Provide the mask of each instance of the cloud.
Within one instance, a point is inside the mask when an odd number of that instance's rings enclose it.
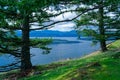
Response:
[[[72,21],[70,22],[64,22],[56,24],[55,24],[53,28],[49,29],[50,30],[64,31],[70,31],[75,29],[73,28],[75,25]],[[51,20],[58,21],[60,21],[74,18],[76,15],[74,12],[69,12],[65,13],[53,18],[51,18]]]
[[[76,25],[71,21],[72,22],[64,22],[53,25],[55,27],[53,27],[48,30],[52,30],[63,31],[70,31],[74,29],[73,27]],[[74,18],[76,15],[76,13],[74,12],[67,12],[65,13],[55,17],[50,18],[51,22],[47,22],[42,24],[46,25],[50,24],[54,22],[59,21],[70,19]],[[58,13],[58,12],[53,10],[52,12],[48,10],[48,13]],[[30,28],[37,28],[40,26],[33,26]],[[74,6],[70,9],[74,8],[73,9],[75,8]],[[64,12],[66,9],[63,9]],[[37,24],[36,22],[35,24]],[[52,21],[53,21],[53,22],[52,22]]]
[[[63,14],[62,14],[56,17],[51,18],[51,20],[60,21],[60,20],[71,19],[77,15],[73,12],[68,12]]]
[[[51,30],[64,31],[69,31],[74,30],[74,28],[75,24],[71,22],[68,23],[58,24],[55,25],[55,27],[48,29]]]

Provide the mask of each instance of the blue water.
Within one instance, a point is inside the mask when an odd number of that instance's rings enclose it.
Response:
[[[91,53],[92,52],[93,52],[99,49],[100,47],[98,42],[97,44],[93,46],[92,43],[92,41],[80,40],[77,39],[77,37],[66,37],[68,38],[64,37],[57,37],[53,39],[57,40],[59,39],[64,41],[60,42],[55,41],[54,44],[49,45],[48,47],[52,48],[51,52],[50,53],[45,55],[41,54],[42,52],[43,51],[37,48],[33,48],[31,49],[31,53],[35,55],[35,56],[32,57],[32,62],[34,65],[43,64],[47,64],[57,61],[64,60],[69,58],[73,59],[71,58],[78,58]],[[65,44],[65,41],[69,41],[67,42]]]
[[[47,64],[58,61],[69,59],[78,58],[86,55],[91,53],[92,52],[96,51],[100,49],[100,46],[98,42],[97,44],[93,46],[92,43],[92,41],[86,40],[78,40],[77,37],[56,37],[52,39],[56,40],[51,44],[47,46],[51,48],[52,48],[52,49],[49,54],[42,54],[42,50],[38,48],[31,48],[31,52],[32,56],[31,60],[33,65],[40,65]],[[3,66],[13,62],[17,60],[13,57],[9,55],[0,55],[0,66]]]

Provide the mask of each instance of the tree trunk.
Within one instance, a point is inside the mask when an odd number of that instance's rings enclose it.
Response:
[[[101,51],[105,52],[106,50],[107,52],[106,42],[107,41],[100,41]]]
[[[22,41],[23,45],[22,43],[21,57],[21,71],[26,72],[27,70],[31,70],[32,68],[31,59],[30,54],[30,50],[29,43],[30,45],[29,32],[29,27],[30,29],[29,24],[29,16],[26,16],[24,19],[22,30]]]
[[[99,5],[100,6],[99,11],[99,24],[100,38],[100,42],[101,50],[104,51],[102,52],[107,51],[106,43],[105,34],[104,21],[104,17],[103,13],[104,14],[103,7],[102,3],[103,4],[102,0]]]

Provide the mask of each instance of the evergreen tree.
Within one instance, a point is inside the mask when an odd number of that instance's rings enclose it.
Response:
[[[110,34],[110,29],[112,32],[114,28],[115,29],[118,31],[119,26],[120,28],[119,24],[120,18],[118,15],[120,14],[119,5],[119,0],[94,0],[96,1],[90,0],[92,1],[84,2],[83,6],[84,4],[84,8],[82,8],[80,9],[86,10],[88,8],[92,8],[96,7],[96,9],[89,11],[88,11],[84,14],[81,16],[79,20],[77,19],[76,21],[78,33],[81,28],[85,30],[82,31],[85,32],[87,35],[92,36],[97,40],[99,40],[101,48],[102,51],[106,51],[107,49],[106,45],[106,41],[111,35],[114,36],[116,35],[114,34],[115,35]],[[89,28],[92,26],[94,29]],[[87,26],[86,27],[86,28],[83,27]]]
[[[20,59],[21,65],[21,71],[23,72],[27,72],[27,71],[32,69],[32,66],[30,52],[30,46],[40,45],[40,48],[49,50],[50,49],[45,47],[46,44],[51,42],[52,41],[42,40],[30,40],[30,38],[29,34],[31,30],[40,30],[49,28],[53,23],[48,25],[44,25],[45,22],[49,22],[50,21],[49,18],[55,16],[55,14],[46,12],[52,7],[55,6],[55,8],[59,8],[57,7],[59,6],[55,5],[58,1],[59,0],[0,0],[0,38],[0,52],[3,53],[10,54]],[[17,30],[21,30],[22,32],[22,37],[20,37],[16,36],[15,31]],[[36,21],[39,27],[33,29],[32,26],[36,25],[35,23]]]

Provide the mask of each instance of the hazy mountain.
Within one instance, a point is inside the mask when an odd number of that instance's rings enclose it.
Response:
[[[78,36],[75,30],[65,32],[57,31],[47,30],[44,30],[40,31],[31,31],[30,33],[30,37],[78,37]],[[92,40],[95,39],[91,36],[85,36],[82,34],[81,34],[79,39],[84,40]],[[110,37],[106,40],[114,40],[117,38],[115,37]],[[16,34],[19,36],[21,36],[21,31],[16,31]]]
[[[44,30],[40,31],[31,31],[30,33],[30,37],[76,37],[77,35],[76,31],[73,30],[73,31],[62,32],[58,31],[47,30]],[[16,31],[16,34],[19,36],[21,36],[21,31]]]

